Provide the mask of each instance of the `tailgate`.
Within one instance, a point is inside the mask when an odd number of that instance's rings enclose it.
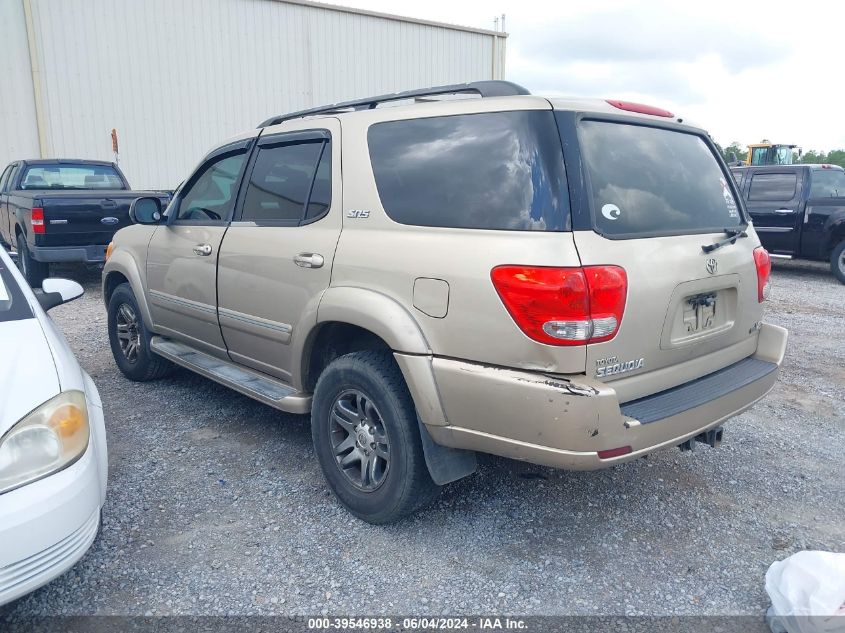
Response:
[[[626,269],[628,279],[628,293],[623,319],[614,339],[587,346],[587,373],[605,382],[613,382],[621,400],[626,401],[676,386],[715,371],[754,353],[761,308],[757,298],[757,274],[752,249],[760,243],[754,238],[745,238],[706,255],[700,246],[724,238],[724,234],[692,235],[630,240],[609,240],[594,232],[575,232],[575,242],[584,265],[613,264]]]
[[[624,268],[628,279],[627,300],[619,329],[612,340],[587,345],[587,374],[613,384],[622,402],[655,393],[709,374],[754,353],[762,309],[758,300],[757,271],[753,251],[760,244],[752,228],[747,227],[748,235],[706,254],[701,247],[726,239],[725,230],[744,230],[747,226],[730,177],[703,136],[671,129],[606,121],[581,121],[578,134],[587,174],[594,230],[573,232],[582,265],[615,265]]]
[[[104,192],[94,195],[88,191],[79,193],[69,192],[60,194],[39,196],[45,219],[45,234],[39,240],[40,245],[45,246],[106,245],[117,230],[130,224],[129,215],[129,205],[140,194],[123,192]]]

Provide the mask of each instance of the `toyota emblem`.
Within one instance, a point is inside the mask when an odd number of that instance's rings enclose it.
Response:
[[[708,258],[705,265],[708,273],[712,275],[717,273],[718,268],[718,261],[714,258]]]

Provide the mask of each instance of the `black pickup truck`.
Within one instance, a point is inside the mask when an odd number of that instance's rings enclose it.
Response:
[[[107,246],[116,230],[131,224],[128,213],[131,202],[137,197],[156,196],[166,205],[170,197],[168,192],[133,191],[115,163],[85,160],[56,159],[52,160],[21,160],[10,163],[0,174],[0,244],[17,252],[19,266],[31,286],[38,286],[49,273],[50,262],[74,262],[99,263],[104,261]]]
[[[732,168],[732,172],[744,197],[756,231],[763,245],[773,257],[805,259],[830,262],[832,271],[841,283],[845,283],[845,169],[832,165],[775,165],[769,166]]]

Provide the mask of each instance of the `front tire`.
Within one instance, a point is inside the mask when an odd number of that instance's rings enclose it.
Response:
[[[21,234],[18,234],[16,239],[18,259],[18,267],[29,285],[34,288],[38,288],[49,275],[49,264],[35,260],[32,256],[28,248],[25,237]]]
[[[415,408],[400,369],[389,351],[366,351],[348,354],[332,361],[320,376],[314,394],[311,418],[313,440],[316,453],[327,482],[338,499],[351,513],[369,523],[382,524],[390,523],[416,511],[433,500],[441,489],[431,479],[425,461]]]
[[[836,277],[841,283],[845,284],[845,240],[844,240],[834,248],[831,257],[831,270]]]
[[[163,377],[172,370],[173,366],[171,362],[153,353],[150,348],[151,335],[145,326],[136,300],[129,284],[124,282],[115,289],[108,303],[108,330],[111,349],[117,366],[126,377],[136,382],[145,382]]]

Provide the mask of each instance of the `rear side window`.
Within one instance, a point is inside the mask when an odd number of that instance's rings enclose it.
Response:
[[[811,179],[810,198],[816,199],[818,198],[845,197],[845,171],[830,169],[815,169],[811,171]]]
[[[519,111],[462,115],[377,123],[369,128],[368,139],[371,162],[382,205],[390,219],[403,224],[437,227],[479,229],[556,231],[569,229],[569,205],[562,150],[552,111]]]
[[[12,166],[10,163],[5,169],[0,176],[0,192],[4,192],[6,189],[6,184],[8,181],[12,170]]]
[[[749,201],[788,201],[793,199],[795,195],[797,184],[797,175],[794,173],[781,173],[779,174],[755,174],[752,176],[748,198]]]
[[[315,176],[314,182],[308,204],[308,208],[305,216],[306,220],[312,220],[321,216],[327,212],[330,206],[331,200],[331,149],[330,142],[327,142],[324,147],[321,158]]]
[[[590,120],[579,123],[579,139],[593,201],[594,226],[603,235],[639,237],[716,231],[743,224],[734,195],[715,155],[702,138],[696,135],[652,127]]]
[[[286,223],[297,223],[306,216],[305,204],[308,204],[307,218],[314,218],[323,214],[328,208],[330,201],[331,148],[328,142],[314,142],[268,146],[260,148],[251,173],[243,205],[242,220],[255,222],[278,221]]]

